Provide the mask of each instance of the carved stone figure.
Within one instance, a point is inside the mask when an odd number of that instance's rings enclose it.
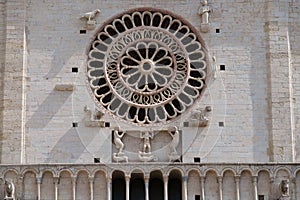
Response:
[[[207,0],[203,0],[201,3],[202,5],[199,9],[199,15],[203,16],[202,17],[202,24],[208,24],[209,22],[209,16],[210,10],[211,12],[209,5],[208,7],[207,3],[208,5]]]
[[[282,180],[280,184],[281,195],[279,199],[280,200],[290,200],[289,191],[289,180]]]
[[[179,143],[179,132],[177,127],[175,125],[175,130],[173,134],[170,130],[169,133],[171,135],[172,139],[171,144],[170,142],[171,154],[176,154],[177,156],[177,151],[176,149]]]
[[[4,200],[15,200],[15,187],[12,181],[8,180],[5,180],[5,195]]]
[[[104,113],[99,110],[96,109],[93,116],[94,120],[101,120],[101,119],[104,115]]]
[[[206,106],[205,109],[201,109],[199,108],[194,111],[192,111],[191,120],[198,120],[199,122],[199,124],[197,124],[201,127],[207,126],[209,120],[207,116],[207,113],[211,111],[211,107],[210,106]]]
[[[177,147],[179,143],[180,138],[179,137],[179,132],[177,127],[175,125],[175,129],[174,133],[171,131],[170,130],[168,131],[172,138],[172,142],[171,140],[169,147],[170,145],[171,153],[169,155],[169,160],[170,162],[175,161],[180,159],[180,155],[178,155],[177,148]]]
[[[117,128],[115,128],[114,133],[114,143],[116,147],[116,148],[118,151],[117,153],[113,153],[113,159],[117,162],[121,162],[123,161],[128,162],[128,157],[126,156],[125,155],[123,151],[125,145],[124,144],[121,139],[122,139],[122,138],[125,134],[125,132],[124,132],[121,134],[119,134],[119,132]]]
[[[141,132],[140,134],[141,139],[142,138],[144,143],[143,146],[143,152],[146,153],[151,153],[151,147],[150,140],[153,139],[153,133],[148,131],[144,132],[145,133]]]
[[[114,131],[114,143],[117,149],[118,149],[118,153],[116,154],[121,154],[123,153],[124,145],[124,144],[121,139],[122,139],[122,138],[125,134],[125,132],[124,132],[121,134],[119,134],[119,132],[116,128]]]
[[[104,122],[105,121],[101,120],[104,115],[104,113],[99,110],[92,111],[91,109],[86,106],[84,108],[84,112],[86,113],[85,115],[84,122],[85,126],[90,127],[104,127]]]
[[[151,138],[152,140],[154,136],[153,132],[147,131],[143,132],[140,132],[140,138],[143,139],[143,151],[139,151],[139,152],[138,156],[140,160],[144,162],[148,162],[153,160],[156,161],[157,159],[157,157],[156,156],[152,154],[151,149]]]
[[[203,5],[199,8],[198,14],[202,17],[201,27],[201,31],[203,32],[207,32],[208,30],[209,18],[209,14],[211,11],[210,7],[206,4],[208,4],[207,1],[208,0],[202,0],[201,4]]]
[[[86,13],[81,16],[80,19],[86,19],[87,21],[87,28],[93,29],[94,28],[95,28],[96,21],[95,18],[97,14],[101,12],[99,9],[96,9],[96,10],[89,12]]]

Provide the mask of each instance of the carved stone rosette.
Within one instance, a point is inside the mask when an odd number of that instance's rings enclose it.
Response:
[[[99,29],[89,49],[87,71],[89,85],[93,96],[97,104],[106,112],[118,119],[140,126],[148,126],[159,125],[174,120],[192,106],[196,100],[200,97],[206,84],[207,66],[207,52],[204,44],[202,40],[195,30],[189,23],[168,12],[160,10],[146,8],[127,12],[112,19]]]

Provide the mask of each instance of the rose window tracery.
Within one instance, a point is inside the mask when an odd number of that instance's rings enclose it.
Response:
[[[183,20],[164,11],[152,9],[140,9],[142,10],[129,12],[116,17],[109,21],[100,29],[92,43],[88,55],[88,61],[87,70],[89,85],[97,103],[109,113],[118,118],[139,125],[157,125],[174,120],[193,105],[193,104],[201,95],[205,85],[207,71],[206,52],[202,41],[194,30],[188,23]]]

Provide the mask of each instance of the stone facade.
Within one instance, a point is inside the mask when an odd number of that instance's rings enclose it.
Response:
[[[182,183],[181,199],[274,199],[283,198],[279,186],[282,180],[289,180],[289,199],[300,199],[300,177],[298,172],[300,159],[300,100],[300,0],[278,0],[274,1],[260,0],[209,0],[207,4],[194,0],[155,1],[145,0],[76,1],[32,0],[23,1],[9,0],[0,0],[0,100],[1,160],[0,175],[1,179],[0,198],[5,198],[4,179],[11,179],[15,184],[16,199],[116,199],[116,185],[124,183],[126,200],[130,198],[130,185],[142,180],[145,186],[145,192],[151,193],[151,179],[157,181],[155,187],[162,184],[161,190],[165,200],[168,198],[168,184],[175,188],[178,180]],[[161,12],[187,26],[201,46],[206,67],[199,82],[205,83],[195,101],[174,118],[170,117],[159,124],[128,123],[120,115],[116,115],[98,102],[89,83],[90,52],[99,33],[114,19],[129,13],[146,11]],[[166,56],[175,60],[170,47],[157,38],[151,38],[159,48],[166,49]],[[178,37],[174,42],[184,49]],[[144,67],[148,67],[151,59],[146,59]],[[114,134],[115,130],[119,131],[119,141]],[[145,133],[150,133],[151,137],[146,138]],[[97,9],[101,12],[89,13]]]

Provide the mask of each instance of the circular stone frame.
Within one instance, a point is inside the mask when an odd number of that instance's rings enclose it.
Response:
[[[184,113],[193,107],[196,101],[200,99],[208,81],[208,72],[209,66],[207,49],[197,30],[189,23],[181,17],[164,10],[151,8],[140,8],[127,11],[116,16],[110,19],[99,28],[88,49],[87,56],[87,79],[91,94],[98,106],[103,110],[117,119],[139,126],[156,126],[169,123],[175,120]]]

